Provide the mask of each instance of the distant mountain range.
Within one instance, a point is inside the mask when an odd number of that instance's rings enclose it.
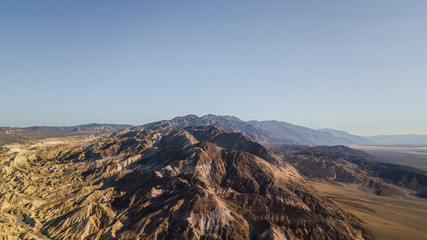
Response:
[[[373,141],[365,137],[354,135],[344,131],[337,130],[326,128],[322,129],[318,129],[318,131],[327,132],[328,132],[334,136],[335,137],[340,138],[347,139],[353,142],[354,143],[360,144],[365,143],[372,143]]]
[[[200,117],[193,115],[189,115],[181,117],[177,117],[170,120],[165,120],[151,123],[140,126],[143,128],[155,130],[171,127],[180,128],[190,126],[214,126],[225,130],[229,132],[239,132],[244,133],[250,137],[253,141],[264,143],[296,144],[328,145],[351,144],[356,143],[349,139],[344,137],[335,137],[332,133],[325,131],[320,131],[279,121],[245,121],[233,116],[219,116],[210,114]]]
[[[273,120],[265,121],[245,121],[233,116],[225,116],[209,114],[201,117],[194,115],[180,116],[172,119],[159,121],[139,126],[137,128],[142,129],[142,128],[155,130],[172,127],[176,129],[191,126],[213,126],[229,132],[240,133],[246,134],[251,140],[265,144],[314,145],[329,145],[374,144],[427,144],[427,135],[385,135],[364,137],[351,134],[347,132],[328,128],[320,129],[312,129],[305,127],[291,124],[286,122]],[[41,126],[22,128],[0,127],[0,143],[7,141],[14,141],[52,137],[57,137],[80,134],[87,134],[100,133],[119,130],[126,128],[130,129],[136,127],[132,125],[122,124],[101,124],[93,123],[84,125],[60,127],[53,127]]]
[[[387,144],[427,144],[427,135],[408,134],[410,135],[384,135],[374,136],[364,137],[369,140],[376,143]]]
[[[90,124],[81,125],[73,126],[63,126],[59,127],[45,126],[38,126],[22,128],[8,127],[0,127],[0,144],[7,142],[18,142],[28,140],[32,140],[45,138],[52,137],[58,137],[74,135],[93,133],[100,133],[113,131],[120,130],[126,128],[131,128],[135,126],[122,124],[123,125],[115,124],[104,124],[92,123]]]
[[[363,137],[351,134],[347,132],[328,128],[320,129],[312,129],[305,127],[291,124],[286,122],[273,120],[267,121],[245,121],[233,116],[223,116],[210,114],[200,117],[193,115],[177,117],[170,120],[165,120],[151,123],[140,126],[140,127],[154,130],[169,127],[180,128],[190,126],[206,126],[211,125],[225,130],[229,132],[238,132],[247,134],[252,140],[262,143],[276,144],[307,145],[341,145],[364,144],[427,144],[427,135],[387,135]]]

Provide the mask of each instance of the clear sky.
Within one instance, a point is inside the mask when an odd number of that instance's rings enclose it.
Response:
[[[427,1],[372,1],[236,1],[107,1],[28,1],[2,0],[0,4],[0,126],[71,125],[95,122],[141,124],[188,114],[203,115],[209,113],[236,116],[244,120],[280,120],[313,128],[335,128],[361,135],[418,133],[427,135]]]

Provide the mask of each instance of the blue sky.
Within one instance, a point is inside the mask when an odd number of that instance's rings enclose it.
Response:
[[[427,1],[162,1],[0,1],[0,126],[71,125],[95,122],[140,124],[187,114],[203,115],[210,113],[236,116],[244,120],[280,120],[313,128],[335,128],[362,135],[419,133],[427,135]]]

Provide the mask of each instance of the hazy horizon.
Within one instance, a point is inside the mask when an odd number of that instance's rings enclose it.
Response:
[[[45,1],[3,1],[0,6],[0,126],[18,127],[41,126],[69,126],[96,122],[138,125],[189,114],[203,115],[210,114],[235,116],[243,120],[277,120],[314,129],[331,128],[362,136],[401,134],[427,134],[427,49],[424,45],[427,41],[427,1],[362,1],[348,2],[336,1],[272,2],[246,1],[200,1],[158,2],[75,1],[69,2]]]

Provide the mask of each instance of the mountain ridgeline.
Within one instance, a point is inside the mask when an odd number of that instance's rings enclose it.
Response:
[[[181,117],[177,117],[171,120],[165,120],[140,126],[143,128],[150,129],[160,129],[166,127],[182,128],[188,126],[214,126],[225,130],[229,132],[239,132],[244,133],[254,141],[262,143],[295,144],[329,145],[351,144],[356,143],[368,142],[370,141],[353,135],[348,134],[348,136],[334,136],[330,131],[320,131],[279,121],[243,121],[236,117],[230,116],[219,116],[210,114],[200,117],[193,115],[189,115]],[[349,139],[352,135],[354,138]]]

